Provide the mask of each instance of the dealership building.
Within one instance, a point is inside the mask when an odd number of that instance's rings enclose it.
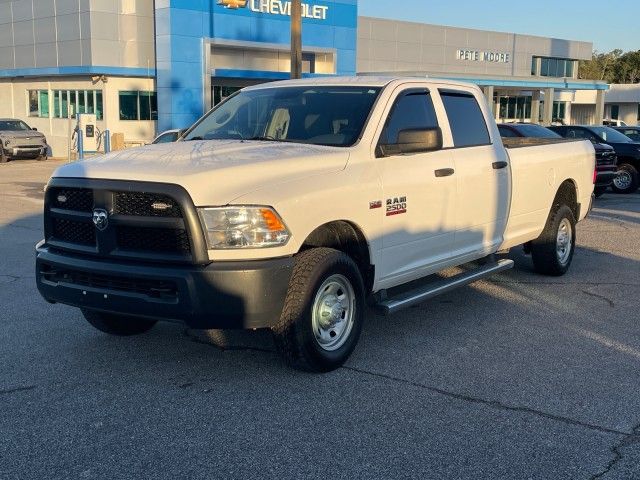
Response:
[[[98,129],[123,134],[127,146],[151,141],[156,132],[188,126],[206,111],[238,89],[256,83],[289,78],[290,1],[284,0],[69,0],[1,0],[0,5],[0,117],[20,118],[46,134],[56,156],[66,155],[71,112],[96,114]],[[578,80],[578,60],[591,58],[592,43],[379,19],[359,16],[357,0],[310,0],[303,2],[303,71],[305,76],[360,75],[386,74],[439,77],[473,82],[481,86],[499,121],[570,122],[576,117],[591,124],[605,117],[607,86],[605,82]]]

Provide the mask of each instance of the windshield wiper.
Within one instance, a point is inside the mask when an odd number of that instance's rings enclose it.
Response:
[[[196,137],[189,138],[184,140],[185,141],[189,141],[204,140],[204,138],[200,136],[196,136]]]
[[[282,139],[278,139],[274,137],[266,135],[264,136],[256,136],[248,138],[243,138],[243,140],[247,140],[247,141],[251,140],[260,141],[285,141]]]

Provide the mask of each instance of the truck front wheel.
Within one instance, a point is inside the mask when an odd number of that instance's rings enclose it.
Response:
[[[572,211],[567,205],[561,205],[554,209],[548,220],[544,230],[540,236],[531,243],[531,254],[535,270],[541,274],[555,276],[560,276],[565,274],[568,270],[572,260],[575,248],[575,241],[576,237],[575,230],[575,219]]]
[[[81,309],[83,315],[90,324],[97,329],[105,333],[118,336],[130,336],[144,333],[150,330],[158,321],[122,315],[112,314],[85,309]]]
[[[275,343],[279,351],[288,363],[298,369],[315,372],[326,372],[341,367],[355,348],[362,328],[365,306],[363,281],[359,269],[349,256],[339,251],[328,248],[315,248],[301,252],[297,255],[280,321],[273,329]]]
[[[627,163],[624,163],[620,165],[619,164],[617,176],[613,180],[612,188],[616,193],[625,194],[634,193],[638,188],[640,181],[638,170],[632,165]]]

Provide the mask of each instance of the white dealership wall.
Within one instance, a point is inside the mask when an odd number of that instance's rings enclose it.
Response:
[[[605,102],[604,115],[605,119],[611,119],[612,115],[612,106],[617,105],[619,110],[618,115],[618,119],[623,121],[629,126],[640,125],[640,84],[611,84],[609,89],[605,94]],[[587,91],[577,92],[573,104],[571,122],[575,124],[589,124],[595,122],[596,97],[595,92]]]
[[[118,95],[120,91],[155,91],[155,82],[154,78],[138,78],[104,77],[106,82],[100,79],[93,81],[91,77],[87,78],[77,77],[52,77],[48,78],[0,79],[0,117],[19,118],[45,135],[55,157],[66,157],[68,146],[68,120],[63,118],[49,118],[29,117],[28,90],[49,90],[49,111],[53,113],[53,90],[101,90],[103,95],[103,120],[96,123],[101,132],[108,128],[112,133],[123,133],[127,144],[131,146],[140,145],[153,139],[156,129],[156,121],[124,121],[120,120]]]

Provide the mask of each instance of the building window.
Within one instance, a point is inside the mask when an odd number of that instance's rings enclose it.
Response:
[[[55,90],[53,93],[53,118],[69,118],[69,105],[72,109],[71,118],[74,118],[77,113],[95,114],[97,120],[103,120],[102,90]]]
[[[225,86],[214,85],[212,88],[212,102],[213,102],[212,106],[216,105],[227,98],[234,93],[241,89],[243,87]]]
[[[616,120],[619,119],[619,105],[611,105],[610,110],[610,117],[612,120]]]
[[[638,104],[638,111],[637,116],[637,120],[640,124],[640,104]]]
[[[568,102],[559,102],[555,101],[553,105],[552,120],[563,120],[565,119],[566,111],[566,103]]]
[[[119,91],[119,118],[124,121],[133,120],[157,120],[157,98],[155,92],[145,91]]]
[[[568,59],[545,57],[532,57],[532,75],[536,75],[547,77],[552,77],[561,78],[563,77],[574,78],[574,60]],[[540,61],[540,70],[537,74],[537,64],[538,58]]]
[[[28,90],[28,99],[29,117],[38,117],[49,118],[49,90]]]
[[[511,96],[509,97],[500,97],[500,103],[499,118],[505,120],[516,120],[523,121],[530,118],[531,114],[532,97],[528,96]]]

